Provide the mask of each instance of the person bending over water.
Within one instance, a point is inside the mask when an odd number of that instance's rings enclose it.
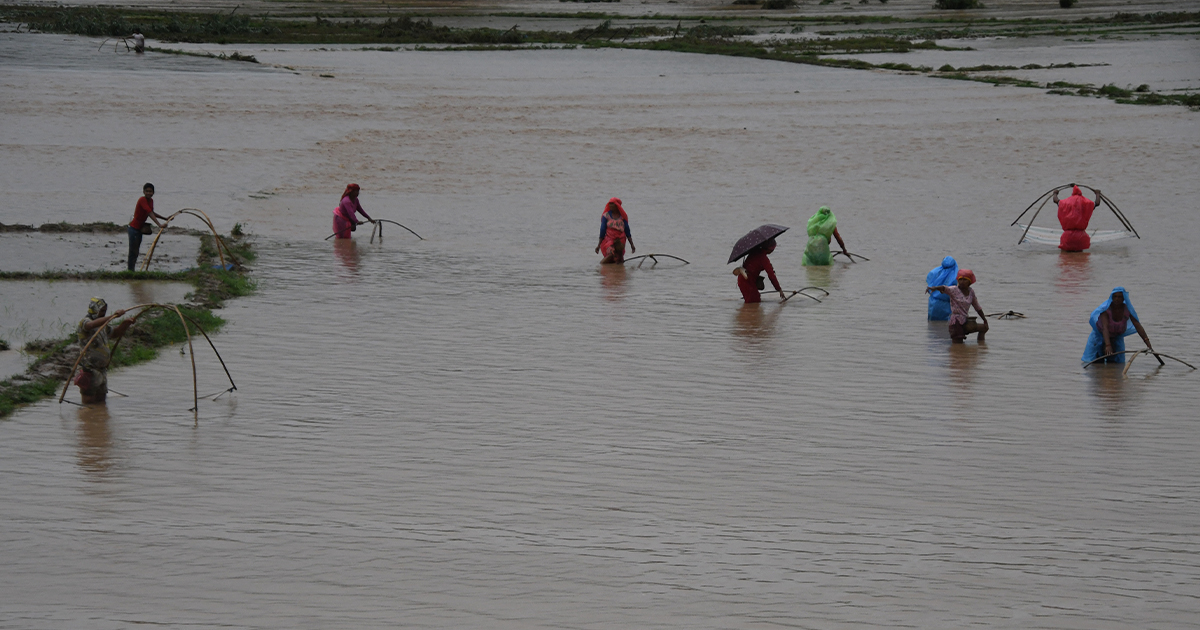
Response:
[[[356,220],[356,213],[360,213],[371,222],[375,221],[363,209],[358,200],[360,189],[359,184],[351,183],[346,188],[338,205],[333,214],[333,230],[337,239],[351,239],[351,233],[363,222]]]
[[[970,269],[962,269],[957,272],[957,286],[942,286],[928,287],[925,292],[931,294],[936,291],[942,292],[949,297],[951,314],[949,321],[949,333],[954,343],[964,343],[967,335],[978,333],[977,342],[983,343],[989,327],[986,317],[980,306],[972,286],[976,281],[976,277]],[[968,318],[969,307],[974,309],[982,321],[976,322]]]
[[[749,252],[741,265],[732,272],[738,276],[738,286],[746,303],[756,303],[761,302],[760,291],[766,286],[760,274],[765,271],[775,290],[779,292],[781,299],[785,297],[768,256],[776,247],[776,239],[770,239]]]
[[[1138,318],[1129,297],[1128,291],[1121,287],[1115,287],[1111,293],[1109,298],[1091,313],[1089,320],[1092,329],[1081,361],[1088,362],[1108,356],[1103,363],[1125,363],[1125,354],[1113,354],[1125,350],[1124,337],[1133,334],[1136,330],[1148,349],[1153,350],[1147,335]]]
[[[608,202],[602,215],[600,237],[595,252],[604,256],[601,264],[616,264],[624,262],[625,243],[628,240],[632,253],[636,253],[636,247],[633,242],[628,217],[619,198],[613,197]]]
[[[803,264],[807,266],[819,266],[830,265],[832,261],[829,246],[832,237],[836,239],[842,249],[842,254],[847,254],[846,246],[837,229],[837,219],[827,206],[823,206],[808,220],[807,231],[809,238],[804,255]]]
[[[91,340],[90,346],[80,361],[80,372],[73,383],[78,386],[83,404],[104,403],[108,392],[106,372],[111,360],[110,342],[118,341],[133,322],[133,318],[121,322],[114,330],[110,321],[125,314],[125,310],[119,310],[110,316],[106,316],[107,304],[103,299],[94,297],[89,304],[87,316],[80,321],[76,331],[77,339],[81,349]]]
[[[1060,239],[1059,249],[1068,252],[1079,252],[1090,248],[1090,238],[1086,231],[1094,210],[1101,200],[1100,190],[1094,190],[1096,198],[1094,202],[1085,198],[1078,186],[1072,185],[1072,194],[1065,200],[1059,201],[1058,191],[1054,191],[1053,200],[1058,208],[1058,217],[1061,226],[1064,231]]]
[[[142,242],[143,236],[151,233],[150,227],[146,225],[148,217],[161,229],[165,225],[159,221],[165,221],[165,218],[157,214],[154,210],[153,197],[155,189],[152,183],[146,183],[143,188],[144,195],[137,202],[135,206],[135,216],[128,226],[127,231],[129,238],[129,249],[127,263],[127,271],[134,271]]]

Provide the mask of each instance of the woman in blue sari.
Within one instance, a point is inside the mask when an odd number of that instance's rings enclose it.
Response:
[[[1089,362],[1105,357],[1104,363],[1125,363],[1125,354],[1120,354],[1125,350],[1124,337],[1136,332],[1143,340],[1147,348],[1154,350],[1130,300],[1128,291],[1121,287],[1115,287],[1108,299],[1092,312],[1089,321],[1092,329],[1081,361]]]

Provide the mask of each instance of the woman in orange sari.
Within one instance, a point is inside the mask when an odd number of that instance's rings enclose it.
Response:
[[[600,238],[594,252],[604,256],[601,264],[618,264],[624,262],[625,242],[628,240],[632,252],[636,254],[636,247],[633,242],[627,214],[624,210],[620,198],[613,197],[608,202],[602,215]]]

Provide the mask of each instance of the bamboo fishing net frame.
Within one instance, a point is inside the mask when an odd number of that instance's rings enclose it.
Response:
[[[235,391],[237,389],[225,363],[209,337],[198,322],[189,316],[182,313],[178,306],[173,304],[148,303],[129,307],[126,312],[141,309],[139,313],[131,317],[129,321],[135,321],[151,309],[157,308],[175,312],[179,318],[187,339],[193,378],[194,407],[188,410],[198,413],[198,379],[191,333],[186,323],[191,322],[204,337],[216,355],[231,384],[231,388],[221,392]],[[96,330],[82,348],[68,376],[59,400],[60,405],[63,401],[81,361],[104,327],[111,324],[107,323]],[[120,342],[120,337],[109,351],[109,363]]]
[[[152,260],[157,245],[161,237],[168,227],[171,221],[183,214],[191,215],[202,220],[212,233],[222,269],[226,269],[226,254],[238,268],[242,265],[233,255],[224,241],[217,231],[210,218],[202,210],[191,208],[184,208],[167,217],[155,237],[144,259],[141,271],[147,271]]]
[[[657,257],[664,257],[674,259],[682,262],[685,264],[690,264],[690,262],[677,256],[667,254],[655,253],[640,255],[623,260],[623,263],[629,263],[635,260],[642,260],[637,267],[641,267],[647,257],[653,261],[655,266],[659,262]]]
[[[1148,348],[1140,350],[1128,350],[1116,352],[1099,357],[1091,361],[1084,365],[1084,370],[1094,364],[1119,355],[1125,354],[1129,354],[1133,355],[1127,363],[1122,373],[1123,376],[1127,374],[1130,367],[1138,355],[1145,354],[1149,354],[1154,355],[1161,365],[1165,365],[1161,358],[1164,357],[1179,362],[1195,371],[1196,367],[1187,362],[1167,354],[1154,351]]]
[[[1056,193],[1073,187],[1077,185],[1095,194],[1105,206],[1109,208],[1125,228],[1140,240],[1140,236],[1129,221],[1112,200],[1102,193],[1086,185],[1072,184],[1058,186],[1042,194],[1021,213],[1009,226],[1015,226],[1028,211],[1041,202],[1025,229],[1018,243],[1023,243],[1035,220],[1042,209]]]

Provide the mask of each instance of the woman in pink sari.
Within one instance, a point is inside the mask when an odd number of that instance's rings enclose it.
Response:
[[[628,239],[632,252],[636,254],[636,247],[633,243],[628,217],[619,198],[613,197],[608,202],[602,215],[601,230],[598,244],[594,252],[604,256],[602,264],[624,263],[625,244]]]
[[[351,239],[351,234],[361,222],[356,219],[356,213],[360,213],[370,221],[374,221],[363,209],[358,200],[360,188],[358,184],[351,183],[346,188],[338,205],[333,214],[333,230],[337,239]]]

